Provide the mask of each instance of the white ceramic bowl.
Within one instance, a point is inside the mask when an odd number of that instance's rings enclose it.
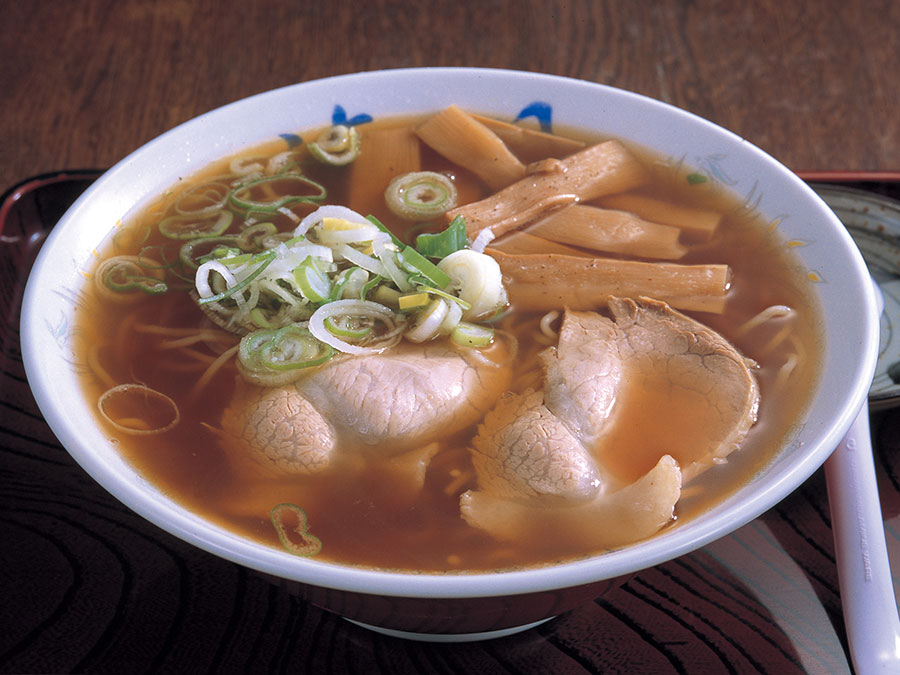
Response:
[[[423,634],[494,635],[550,617],[598,596],[624,576],[691,551],[742,526],[783,499],[818,468],[842,438],[866,396],[875,366],[878,338],[874,296],[863,260],[843,226],[814,192],[782,165],[743,139],[693,115],[648,98],[593,83],[522,72],[456,68],[378,71],[307,82],[255,96],[210,112],[172,130],[134,152],[102,176],[71,208],[46,241],[28,282],[22,314],[22,346],[29,383],[47,422],[69,452],[102,486],[143,517],[200,548],[279,579],[315,604],[371,626]],[[94,420],[91,404],[82,397],[69,340],[75,295],[92,260],[92,252],[116,222],[187,174],[239,149],[322,124],[337,115],[386,115],[433,111],[452,104],[509,119],[538,101],[556,124],[594,130],[623,138],[702,169],[754,204],[769,221],[777,220],[784,239],[808,242],[796,251],[805,266],[821,280],[816,286],[825,317],[826,351],[821,384],[799,433],[762,474],[738,492],[692,522],[644,542],[578,562],[509,573],[458,575],[414,575],[361,570],[297,557],[244,539],[205,521],[164,496],[123,461]]]

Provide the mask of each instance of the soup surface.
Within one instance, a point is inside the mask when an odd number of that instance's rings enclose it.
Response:
[[[308,474],[273,471],[238,457],[246,443],[233,443],[243,400],[263,395],[264,385],[250,381],[238,362],[242,330],[198,304],[197,265],[216,257],[216,238],[271,234],[276,242],[288,240],[301,220],[324,204],[344,206],[384,223],[404,245],[416,244],[418,234],[445,232],[449,218],[442,214],[417,221],[396,213],[384,201],[385,188],[398,174],[428,170],[451,177],[460,207],[486,199],[518,179],[480,175],[476,165],[463,166],[425,142],[416,133],[425,118],[397,118],[359,125],[359,155],[345,164],[339,147],[325,163],[298,138],[286,138],[223,160],[184,180],[117,228],[105,246],[78,308],[77,342],[86,396],[100,401],[98,417],[122,453],[152,482],[185,507],[231,530],[274,546],[312,544],[318,559],[377,568],[428,571],[505,569],[544,564],[596,553],[579,538],[536,525],[530,535],[512,541],[471,525],[460,514],[460,496],[481,487],[470,449],[490,400],[460,429],[449,419],[440,423],[443,432],[369,442],[364,431],[334,430],[337,450],[325,469]],[[688,521],[750,480],[792,437],[814,392],[821,346],[812,281],[774,228],[707,174],[674,164],[643,149],[629,148],[646,172],[638,186],[578,202],[582,205],[642,215],[645,220],[662,224],[667,216],[652,209],[659,202],[677,223],[676,254],[584,246],[580,229],[561,234],[541,220],[565,207],[559,204],[527,222],[527,242],[515,231],[498,235],[485,249],[520,256],[522,249],[577,258],[666,264],[728,266],[728,284],[719,304],[681,307],[682,312],[722,335],[746,358],[759,389],[758,419],[735,451],[684,483],[669,528]],[[705,421],[692,413],[691,403],[651,377],[645,387],[623,390],[616,403],[626,408],[604,448],[594,453],[611,485],[628,485],[653,468],[662,452],[679,455],[702,443]],[[540,353],[556,343],[563,306],[530,305],[504,267],[504,282],[512,304],[471,323],[490,332],[490,342],[454,347],[479,374],[487,396],[541,390],[545,379]],[[574,131],[557,143],[543,135],[505,141],[524,166],[537,162],[524,176],[553,172],[556,161],[605,140]],[[99,263],[116,256],[134,256],[131,271],[104,273]],[[431,349],[453,341],[444,332],[422,346],[405,340],[401,349]],[[363,356],[340,356],[320,368],[344,367]],[[303,139],[334,140],[334,129],[304,133]],[[220,209],[203,210],[225,203],[230,211],[227,224],[219,221]],[[272,313],[254,315],[261,329],[272,319]],[[329,404],[335,410],[326,427],[350,404]],[[211,273],[209,295],[222,291]],[[272,512],[278,504],[285,506],[274,526]],[[184,254],[186,241],[205,240]],[[595,309],[607,317],[603,301]]]

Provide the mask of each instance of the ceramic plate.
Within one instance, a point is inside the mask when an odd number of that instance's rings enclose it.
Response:
[[[834,211],[847,228],[861,251],[871,275],[881,289],[884,299],[884,311],[881,317],[880,332],[880,346],[876,371],[869,397],[871,409],[878,409],[900,405],[900,201],[864,190],[836,185],[813,184],[813,188]]]

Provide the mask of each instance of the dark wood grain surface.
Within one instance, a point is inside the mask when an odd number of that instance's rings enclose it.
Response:
[[[899,3],[892,2],[731,2],[659,0],[626,2],[481,0],[477,2],[172,0],[0,0],[0,191],[38,173],[108,166],[170,127],[233,100],[298,81],[362,70],[429,65],[486,66],[545,72],[611,84],[672,103],[732,129],[797,170],[894,171],[900,169]],[[292,598],[249,571],[197,550],[144,522],[105,493],[70,459],[42,421],[24,379],[18,343],[18,292],[38,243],[82,183],[73,175],[49,192],[28,193],[7,212],[0,245],[0,672],[189,673],[199,672],[514,673],[644,672],[848,672],[823,475],[816,474],[788,500],[723,542],[645,572],[613,593],[530,631],[496,641],[454,645],[409,642],[374,634]],[[894,519],[900,511],[900,421],[888,413],[874,418],[878,469],[892,555],[899,557]]]

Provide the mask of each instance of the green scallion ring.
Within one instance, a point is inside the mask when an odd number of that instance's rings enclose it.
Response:
[[[324,186],[304,176],[297,174],[285,174],[257,179],[234,189],[229,196],[231,203],[243,210],[264,213],[272,213],[285,206],[301,202],[319,203],[327,197],[327,191]],[[264,185],[274,188],[277,193],[277,187],[292,183],[294,188],[298,192],[294,194],[287,194],[271,201],[259,201],[251,198],[253,190]]]
[[[467,347],[483,347],[489,345],[493,339],[494,335],[493,329],[462,321],[460,321],[451,334],[451,338],[453,342],[459,345]]]
[[[344,125],[334,125],[319,136],[316,141],[307,144],[307,148],[312,156],[318,161],[331,166],[344,166],[353,162],[358,157],[360,150],[360,134],[355,127]]]
[[[223,209],[227,201],[229,187],[225,182],[218,180],[197,185],[183,192],[174,205],[175,212],[179,215],[196,218],[205,218],[214,216]]]
[[[259,361],[267,368],[278,371],[297,370],[322,365],[331,359],[335,353],[333,347],[317,340],[307,329],[294,325],[290,325],[277,330],[271,341],[263,345],[259,354]]]
[[[329,316],[324,319],[325,328],[332,334],[338,337],[353,340],[359,340],[368,336],[372,331],[371,321],[367,323],[362,317],[342,316]]]
[[[426,221],[437,217],[456,206],[457,200],[457,191],[455,185],[445,174],[429,171],[420,171],[402,175],[392,180],[385,192],[385,200],[390,210],[400,217],[415,221]]]
[[[165,218],[157,225],[161,234],[170,239],[183,240],[190,240],[202,237],[220,236],[226,232],[232,223],[233,215],[230,211],[222,210],[212,215],[199,218],[191,215],[176,215]]]
[[[298,267],[293,270],[293,276],[303,296],[312,303],[320,304],[330,300],[332,286],[329,277],[317,267],[312,257],[308,255]]]
[[[163,279],[164,275],[161,266],[157,261],[145,258],[144,263],[150,262],[150,267],[142,263],[141,259],[136,256],[121,255],[110,258],[102,262],[95,273],[95,287],[102,297],[114,299],[118,301],[128,301],[151,295],[158,295],[166,292],[169,288]]]
[[[276,251],[269,251],[261,254],[256,254],[256,260],[254,261],[257,265],[254,271],[230,288],[208,297],[202,297],[197,299],[198,304],[203,305],[223,300],[230,297],[250,285],[276,258]]]
[[[334,356],[334,348],[317,340],[307,329],[297,325],[292,324],[278,329],[266,329],[255,331],[242,338],[238,351],[238,357],[243,368],[262,382],[266,372],[274,371],[279,372],[299,370],[324,364]],[[284,383],[279,378],[278,383]]]
[[[259,222],[245,228],[238,236],[244,250],[257,250],[263,248],[262,241],[267,237],[277,234],[278,230],[275,224],[271,222]]]
[[[220,247],[231,247],[245,250],[241,245],[241,240],[239,236],[232,236],[227,235],[218,237],[199,237],[183,244],[179,251],[179,258],[185,268],[192,271],[196,271],[200,264],[210,257],[216,249]],[[202,247],[205,252],[197,251]]]
[[[322,541],[317,537],[310,533],[306,513],[297,505],[290,503],[282,503],[274,507],[270,512],[270,518],[280,541],[287,551],[297,556],[310,557],[319,553],[322,547]]]

